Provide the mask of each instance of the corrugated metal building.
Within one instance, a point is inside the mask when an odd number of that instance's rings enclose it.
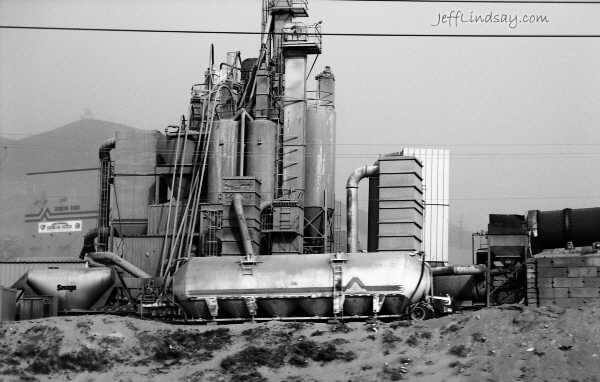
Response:
[[[65,269],[82,268],[87,267],[87,263],[84,261],[77,258],[55,257],[56,258],[48,257],[37,258],[34,257],[30,258],[16,258],[4,260],[0,260],[0,286],[6,287],[10,287],[24,275],[27,271],[35,269],[54,269],[61,268]]]
[[[424,223],[424,231],[422,249],[425,253],[425,260],[432,262],[448,262],[449,224],[449,150],[445,149],[421,148],[403,148],[404,155],[413,156],[420,160],[423,165],[423,181],[425,210]]]

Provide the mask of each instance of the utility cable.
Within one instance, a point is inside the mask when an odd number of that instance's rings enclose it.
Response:
[[[600,38],[600,34],[446,34],[424,33],[388,33],[331,32],[327,33],[303,33],[303,35],[310,36],[356,37],[402,37],[445,38]],[[122,32],[145,33],[195,34],[228,35],[261,35],[261,32],[250,31],[198,30],[172,29],[155,29],[149,28],[145,29],[125,28],[103,28],[81,27],[62,27],[40,26],[6,25],[0,25],[0,29],[27,30],[80,31],[101,32]],[[272,35],[283,35],[288,34],[283,32],[271,32]]]

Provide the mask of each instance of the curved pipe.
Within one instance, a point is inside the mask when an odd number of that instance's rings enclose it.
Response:
[[[136,277],[141,278],[152,278],[149,274],[144,271],[126,260],[111,252],[91,252],[86,255],[93,261],[103,263],[111,263],[121,268]]]
[[[243,198],[241,194],[233,194],[233,204],[238,223],[242,237],[242,242],[243,246],[246,256],[246,260],[250,260],[254,259],[254,255],[251,238],[249,232],[243,208]]]
[[[366,177],[370,177],[376,175],[379,171],[379,165],[366,165],[356,169],[349,177],[346,184],[347,208],[347,253],[358,252],[358,186],[361,180]]]
[[[110,151],[116,147],[116,142],[115,138],[110,138],[101,144],[101,145],[99,149],[99,159],[101,160],[109,158],[110,152]]]

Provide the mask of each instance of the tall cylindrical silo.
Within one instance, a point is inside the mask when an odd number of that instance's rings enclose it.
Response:
[[[220,193],[222,192],[222,181],[223,177],[229,177],[238,175],[238,126],[239,122],[231,119],[224,119],[214,122],[209,144],[208,149],[207,166],[204,180],[206,185],[206,200],[209,202],[218,202]]]
[[[304,212],[307,223],[305,227],[305,238],[314,238],[315,251],[327,251],[327,248],[318,248],[319,243],[323,243],[324,236],[329,234],[328,230],[329,224],[326,225],[325,212],[329,221],[332,216],[335,203],[335,149],[336,119],[334,103],[335,82],[334,77],[329,67],[326,67],[324,71],[316,77],[318,84],[318,96],[316,101],[307,107],[305,170],[306,185],[304,199]]]
[[[261,201],[272,201],[274,198],[276,167],[277,133],[278,125],[274,122],[267,119],[257,119],[246,124],[245,155],[245,175],[256,177],[261,181]]]

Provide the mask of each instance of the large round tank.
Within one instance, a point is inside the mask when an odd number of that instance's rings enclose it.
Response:
[[[97,268],[67,269],[46,269],[30,270],[27,274],[27,283],[34,291],[40,295],[57,297],[59,310],[85,310],[90,308],[113,283],[113,274],[110,268],[99,267]]]
[[[246,124],[245,155],[245,175],[256,177],[261,181],[261,201],[272,201],[274,197],[275,182],[276,170],[275,172],[276,160],[277,138],[277,124],[271,120],[265,119],[257,119]]]
[[[334,78],[329,67],[326,67],[324,71],[316,77],[318,84],[317,100],[307,106],[306,130],[305,173],[306,184],[304,198],[304,214],[307,221],[313,222],[305,228],[305,237],[320,237],[326,229],[322,214],[325,207],[329,215],[334,210],[335,200],[335,155],[336,133],[336,118],[334,104]]]
[[[208,151],[207,164],[205,176],[206,190],[206,198],[208,202],[218,202],[219,195],[222,191],[222,181],[223,177],[229,177],[238,175],[238,126],[239,122],[231,119],[224,119],[214,122]]]
[[[218,306],[217,318],[249,318],[248,299],[255,301],[257,308],[256,317],[326,317],[332,315],[333,276],[331,254],[312,254],[300,256],[276,255],[260,257],[258,263],[249,271],[240,266],[240,257],[214,257],[192,258],[174,274],[173,292],[190,317],[211,319],[210,306]],[[417,302],[430,290],[431,278],[429,266],[413,253],[401,252],[380,253],[353,253],[345,255],[347,260],[343,265],[341,286],[345,297],[343,311],[346,316],[364,316],[373,315],[373,298],[386,296],[380,314],[399,314],[404,311],[409,301]]]

